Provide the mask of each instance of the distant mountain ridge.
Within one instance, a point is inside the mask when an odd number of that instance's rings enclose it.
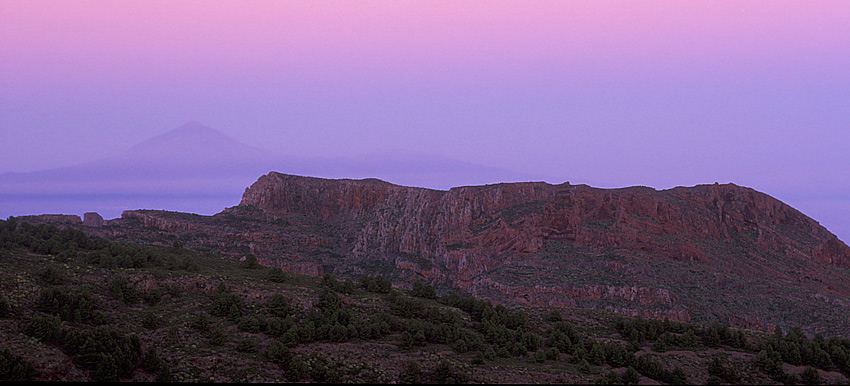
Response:
[[[518,181],[532,177],[525,174],[444,158],[404,153],[375,155],[352,158],[304,158],[288,156],[244,144],[198,122],[190,122],[175,129],[137,144],[119,155],[77,165],[34,172],[0,174],[0,217],[46,213],[68,213],[98,212],[107,218],[117,218],[124,209],[152,208],[211,214],[238,202],[243,189],[259,176],[273,170],[286,170],[292,173],[333,178],[358,178],[375,177],[401,183],[440,188],[458,183],[471,184],[504,181]]]

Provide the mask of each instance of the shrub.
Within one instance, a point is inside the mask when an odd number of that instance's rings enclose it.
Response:
[[[146,304],[153,306],[157,304],[161,301],[162,297],[165,292],[165,290],[157,288],[159,289],[153,289],[147,292],[142,293],[142,298]]]
[[[420,280],[415,280],[412,285],[411,295],[424,298],[431,299],[436,299],[437,295],[436,291],[433,286],[422,283]]]
[[[258,333],[262,331],[266,328],[266,322],[264,318],[251,316],[247,316],[242,318],[238,322],[238,328],[242,331],[252,333]]]
[[[121,378],[129,378],[137,366],[142,353],[140,340],[136,335],[126,336],[116,330],[106,327],[98,327],[92,330],[72,330],[66,333],[62,340],[62,349],[66,354],[70,355],[78,366],[94,371],[93,377],[95,381],[116,381]]]
[[[807,366],[800,376],[802,383],[808,385],[817,385],[821,384],[822,380],[818,370],[810,366]]]
[[[308,370],[307,364],[305,363],[303,359],[300,355],[295,355],[290,361],[285,374],[287,380],[291,382],[297,382],[301,380]]]
[[[133,285],[129,283],[128,279],[124,277],[118,277],[113,279],[111,287],[112,287],[113,295],[118,299],[122,301],[127,304],[133,304],[139,300],[139,295],[136,289]]]
[[[496,351],[494,350],[492,346],[489,346],[484,352],[484,358],[489,359],[487,360],[492,360],[496,359],[497,355]]]
[[[27,335],[35,338],[43,342],[49,342],[58,341],[61,337],[63,333],[60,319],[57,317],[37,312],[23,328],[23,333]]]
[[[210,344],[214,346],[220,346],[224,345],[227,341],[227,336],[224,330],[221,326],[217,326],[217,327],[213,329],[210,333]]]
[[[282,366],[288,366],[290,362],[292,355],[290,350],[288,346],[283,342],[279,340],[276,340],[271,343],[266,352],[266,355],[269,360]]]
[[[287,279],[286,273],[282,269],[278,267],[272,267],[267,272],[267,279],[272,282],[279,283],[284,283]]]
[[[316,306],[326,312],[331,312],[337,309],[340,305],[340,301],[338,295],[332,290],[327,288],[323,288]]]
[[[430,377],[434,383],[451,384],[466,383],[468,380],[468,376],[454,367],[447,359],[442,359],[437,365],[430,374]]]
[[[58,288],[51,287],[42,290],[36,302],[36,309],[46,313],[58,316],[63,320],[77,323],[86,322],[90,324],[102,324],[104,318],[95,311],[94,301],[88,292],[84,291],[80,294],[71,294]]]
[[[206,314],[202,313],[197,313],[190,321],[190,326],[196,330],[205,331],[209,328],[210,321]]]
[[[399,379],[400,383],[409,384],[420,383],[422,374],[421,370],[417,362],[409,360],[399,375]]]
[[[244,338],[237,343],[236,349],[241,352],[250,353],[257,352],[257,344],[255,340],[251,338]]]
[[[293,310],[288,299],[284,295],[275,293],[270,298],[267,305],[267,309],[270,314],[281,318],[285,318],[291,314]]]
[[[235,294],[224,292],[218,292],[214,295],[212,304],[209,309],[209,313],[214,316],[225,317],[235,320],[241,317],[244,307],[242,298]]]
[[[12,353],[8,348],[0,349],[0,381],[32,381],[36,378],[37,373],[34,367],[30,362],[25,360],[19,355]]]
[[[560,356],[560,351],[555,347],[550,347],[545,351],[545,355],[546,359],[551,360],[557,360]]]
[[[160,318],[153,312],[148,310],[143,313],[142,318],[142,326],[147,329],[156,329],[160,324]]]
[[[12,308],[10,304],[5,297],[6,296],[0,295],[0,318],[4,318],[10,316],[12,313]]]
[[[282,319],[274,317],[276,318],[270,318],[266,323],[264,332],[268,335],[272,337],[281,337],[291,329],[293,328],[295,324],[291,318]]]
[[[155,345],[151,345],[145,352],[141,360],[140,367],[145,371],[151,373],[156,373],[160,371],[163,367],[163,363],[157,352]]]
[[[336,369],[320,361],[316,361],[313,365],[311,369],[311,374],[314,382],[321,383],[339,383],[340,378],[338,373]]]
[[[52,267],[46,267],[39,271],[38,275],[41,280],[45,283],[49,285],[60,285],[64,283],[65,279],[63,275],[56,269]]]
[[[561,314],[558,310],[552,310],[546,315],[545,320],[548,322],[553,323],[560,322],[563,320]]]
[[[260,267],[260,265],[257,260],[256,256],[251,253],[248,253],[240,263],[240,267],[247,269],[255,269]]]

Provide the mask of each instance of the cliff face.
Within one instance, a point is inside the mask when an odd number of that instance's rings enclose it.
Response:
[[[818,223],[789,206],[765,194],[732,184],[683,187],[660,191],[645,187],[602,189],[567,184],[555,185],[536,182],[460,187],[445,191],[399,186],[376,180],[330,180],[269,173],[247,188],[239,207],[255,208],[266,214],[307,216],[327,222],[343,237],[346,260],[329,262],[343,273],[345,265],[359,266],[376,261],[390,262],[397,273],[459,288],[499,301],[505,298],[522,303],[546,306],[573,307],[588,303],[625,313],[689,320],[693,312],[706,317],[747,320],[747,325],[774,325],[754,317],[718,313],[702,304],[694,304],[681,284],[695,282],[705,291],[726,290],[718,299],[740,303],[735,293],[748,285],[740,280],[759,280],[764,276],[775,278],[765,291],[781,291],[782,283],[810,280],[820,283],[820,287],[800,292],[809,294],[825,292],[842,297],[850,295],[846,281],[831,274],[829,269],[850,267],[850,249]],[[623,283],[611,287],[611,281]]]
[[[547,241],[558,240],[580,245],[638,250],[677,259],[708,261],[715,257],[717,244],[751,243],[754,251],[796,255],[837,267],[850,267],[850,249],[822,226],[791,207],[763,193],[733,185],[708,185],[659,191],[649,188],[600,189],[566,184],[520,183],[453,188],[449,192],[398,186],[379,181],[327,180],[269,173],[247,189],[240,204],[273,213],[298,213],[337,223],[348,230],[355,241],[351,252],[357,256],[407,253],[432,256],[447,264],[461,280],[480,274],[492,260],[508,253],[527,255],[537,253]]]
[[[126,211],[120,219],[108,221],[101,227],[82,227],[85,232],[114,239],[141,240],[169,243],[177,236],[188,247],[240,258],[251,251],[263,265],[280,267],[289,271],[319,275],[329,272],[341,277],[382,274],[403,287],[416,278],[438,286],[460,289],[499,303],[568,308],[598,308],[622,313],[675,320],[722,321],[748,328],[769,328],[791,321],[815,331],[837,331],[850,322],[850,248],[809,217],[765,194],[732,184],[683,187],[660,191],[645,187],[601,189],[580,185],[533,182],[460,187],[444,191],[400,186],[377,180],[331,180],[270,173],[260,178],[245,190],[241,203],[212,217],[159,211]]]

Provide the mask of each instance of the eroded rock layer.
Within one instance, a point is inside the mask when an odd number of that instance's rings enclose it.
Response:
[[[334,273],[337,277],[384,274],[403,286],[418,278],[440,287],[462,289],[497,302],[568,308],[585,307],[678,320],[721,320],[746,327],[765,328],[795,320],[815,330],[850,325],[850,248],[819,224],[793,208],[765,194],[732,184],[682,187],[661,191],[645,187],[602,189],[579,185],[526,182],[452,188],[446,191],[400,186],[377,180],[333,180],[272,173],[263,176],[246,189],[240,204],[211,217],[158,211],[128,211],[121,217],[85,231],[113,238],[156,241],[180,239],[191,247],[240,257],[253,252],[262,264],[310,274]]]

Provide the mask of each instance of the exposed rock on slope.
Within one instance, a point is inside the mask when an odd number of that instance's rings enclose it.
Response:
[[[850,290],[850,248],[815,221],[766,194],[732,184],[683,187],[660,191],[645,187],[601,189],[578,185],[532,182],[459,187],[444,191],[400,186],[377,180],[332,180],[273,173],[263,176],[246,189],[240,204],[211,217],[156,211],[129,211],[106,226],[87,230],[115,238],[169,240],[179,236],[190,246],[240,257],[252,251],[263,264],[316,275],[329,272],[342,276],[383,274],[405,284],[415,277],[437,285],[459,288],[498,302],[563,307],[603,308],[625,313],[682,320],[723,320],[752,327],[768,328],[778,323],[804,325],[813,330],[834,330],[850,324]]]
[[[256,208],[265,213],[280,215],[300,214],[322,219],[341,232],[349,260],[333,262],[342,272],[347,265],[385,259],[414,277],[445,283],[495,299],[505,297],[528,304],[574,306],[576,299],[589,299],[642,308],[645,315],[667,315],[677,319],[689,319],[688,310],[707,317],[727,317],[704,305],[688,304],[690,296],[681,296],[682,300],[669,293],[684,293],[683,284],[690,282],[705,285],[702,291],[727,290],[716,298],[738,304],[735,286],[746,286],[745,279],[777,279],[765,285],[774,289],[784,281],[799,281],[798,274],[825,285],[822,290],[850,295],[845,279],[837,279],[828,268],[850,268],[850,249],[818,223],[780,201],[749,188],[715,184],[659,191],[649,188],[598,189],[582,185],[553,185],[535,182],[463,187],[442,191],[399,186],[376,180],[329,180],[268,173],[247,189],[239,206]],[[609,274],[597,274],[597,282],[587,277],[566,278],[562,273],[570,267],[590,270],[604,268]],[[629,285],[609,287],[601,296],[599,288],[615,278]],[[613,288],[629,288],[633,293],[619,297]],[[667,273],[657,266],[661,262],[674,270]],[[680,269],[693,266],[690,276]],[[656,300],[663,292],[665,301]],[[717,283],[708,281],[709,273]]]
[[[713,244],[732,243],[742,238],[751,243],[755,251],[801,255],[805,258],[838,267],[850,267],[850,249],[816,222],[789,206],[763,193],[734,185],[708,185],[659,191],[650,188],[598,189],[581,185],[534,183],[518,183],[456,188],[443,191],[398,186],[375,180],[330,180],[269,173],[246,190],[240,204],[276,214],[297,213],[335,222],[347,228],[355,240],[352,252],[356,255],[405,253],[431,255],[447,262],[458,261],[454,266],[459,278],[469,278],[487,269],[475,263],[481,261],[498,264],[503,253],[534,254],[549,240],[563,240],[582,245],[640,250],[678,259],[708,260],[717,255]]]

